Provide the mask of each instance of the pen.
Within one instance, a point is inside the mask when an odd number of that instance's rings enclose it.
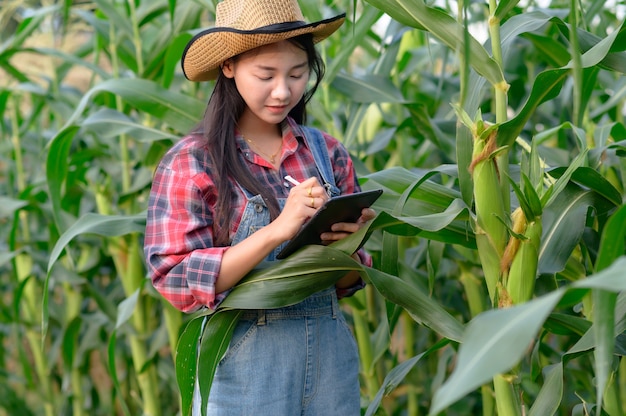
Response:
[[[298,185],[301,183],[289,175],[287,175],[283,178],[287,181],[293,185],[297,186]]]

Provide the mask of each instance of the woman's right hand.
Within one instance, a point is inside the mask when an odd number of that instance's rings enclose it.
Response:
[[[288,240],[292,239],[302,226],[329,198],[324,188],[319,183],[316,178],[312,177],[291,189],[281,214],[271,223],[252,234],[237,244],[228,248],[223,254],[219,277],[215,283],[216,293],[220,293],[234,286],[272,251],[279,245]]]
[[[291,188],[283,209],[281,213],[272,224],[275,232],[279,233],[283,237],[285,241],[292,239],[306,221],[312,217],[317,211],[329,198],[325,188],[319,182],[316,177],[312,177]]]

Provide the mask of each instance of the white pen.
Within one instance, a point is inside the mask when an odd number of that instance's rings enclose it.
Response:
[[[287,181],[293,185],[297,186],[298,185],[301,183],[289,175],[287,175],[283,178]]]

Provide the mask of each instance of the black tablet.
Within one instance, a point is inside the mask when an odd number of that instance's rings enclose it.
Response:
[[[288,256],[304,245],[317,244],[321,244],[321,240],[320,235],[324,232],[330,231],[333,224],[341,222],[349,222],[354,223],[361,215],[362,209],[370,207],[382,194],[382,189],[367,191],[352,194],[342,195],[329,199],[316,213],[310,220],[305,223],[302,228],[277,256],[278,259],[282,259]]]

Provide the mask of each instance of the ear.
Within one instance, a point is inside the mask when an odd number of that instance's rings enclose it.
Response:
[[[225,61],[224,62],[221,66],[222,73],[228,78],[233,78],[234,76],[234,61],[231,59],[229,59]]]

